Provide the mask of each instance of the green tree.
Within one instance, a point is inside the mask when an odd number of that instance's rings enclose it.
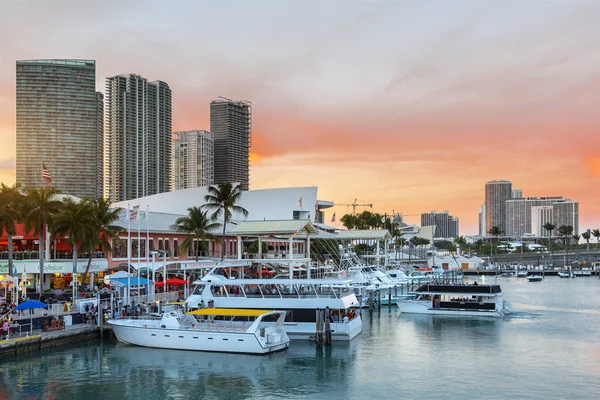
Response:
[[[171,226],[171,230],[189,235],[179,246],[182,252],[187,252],[191,245],[194,250],[196,261],[198,261],[201,244],[210,239],[214,239],[215,237],[211,232],[221,227],[220,223],[216,222],[207,216],[208,212],[206,211],[202,211],[201,207],[189,207],[187,216],[180,217],[176,220],[175,224]],[[199,241],[196,246],[192,246],[195,240]]]
[[[346,228],[346,229],[351,230],[356,229],[357,221],[356,216],[355,216],[351,214],[344,214],[346,215],[342,216],[340,220],[342,223]]]
[[[17,223],[22,222],[24,197],[21,192],[21,187],[17,184],[10,186],[6,186],[3,182],[0,187],[0,235],[5,231],[8,237],[8,275],[14,276],[13,257],[13,236],[16,235],[16,229]]]
[[[72,249],[73,255],[73,271],[74,277],[77,272],[77,256],[78,248],[82,246],[86,241],[89,241],[91,236],[97,234],[93,229],[93,215],[91,211],[90,199],[84,199],[78,202],[71,199],[67,198],[59,212],[53,216],[52,222],[49,226],[50,230],[53,235],[68,235],[68,239]],[[74,280],[73,285],[73,300],[77,300],[77,286]]]
[[[551,256],[552,264],[554,264],[553,255],[552,237],[552,233],[556,227],[556,225],[549,222],[543,225],[543,227],[549,234],[548,239],[548,245]]]
[[[491,257],[493,257],[495,247],[497,251],[498,242],[498,238],[501,234],[505,233],[497,226],[492,226],[488,232],[488,233],[494,237],[495,244],[491,246]]]
[[[600,229],[595,229],[590,233],[596,238],[597,242],[597,252],[600,247]]]
[[[258,240],[256,240],[252,242],[247,246],[246,251],[250,254],[257,254],[258,252]],[[261,245],[261,253],[265,255],[268,251],[268,244],[262,240]]]
[[[24,211],[25,230],[30,233],[33,229],[34,235],[39,235],[39,259],[40,265],[39,270],[40,278],[40,293],[44,288],[44,249],[45,235],[44,228],[51,225],[54,217],[60,210],[63,204],[57,197],[60,191],[51,187],[41,187],[37,188],[25,188],[26,195],[24,207]]]
[[[87,252],[88,250],[88,260],[81,284],[81,291],[84,290],[86,281],[92,261],[94,251],[100,246],[103,252],[108,254],[112,252],[112,243],[122,240],[118,237],[118,233],[125,230],[113,223],[119,219],[119,213],[123,210],[120,208],[111,208],[111,203],[107,199],[101,198],[88,200],[92,222],[92,234],[86,239],[84,245]]]
[[[225,234],[227,224],[231,221],[232,215],[232,211],[247,217],[249,213],[246,209],[238,205],[237,205],[241,198],[242,191],[240,185],[229,182],[222,182],[217,185],[208,186],[208,193],[204,199],[206,203],[202,206],[213,212],[211,219],[215,221],[222,212],[223,214],[221,260],[223,260],[225,253]]]
[[[591,235],[590,231],[588,230],[583,233],[582,233],[581,237],[586,240],[586,253],[589,253],[590,250],[589,246],[589,242]]]

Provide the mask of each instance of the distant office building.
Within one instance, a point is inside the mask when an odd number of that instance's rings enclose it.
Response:
[[[522,189],[513,189],[512,191],[511,198],[516,199],[522,198],[523,197],[522,193]]]
[[[480,206],[478,217],[479,236],[483,237],[487,236],[486,223],[486,219],[485,204],[484,204]]]
[[[556,226],[556,229],[564,225],[573,227],[573,235],[579,234],[579,203],[573,201],[569,199],[560,199],[562,200],[557,200],[552,203],[553,213],[553,222]]]
[[[512,198],[512,183],[504,180],[500,180],[498,181],[491,181],[486,183],[485,190],[486,230],[486,236],[489,236],[489,230],[497,226],[501,231],[506,232],[506,201]]]
[[[106,182],[105,195],[113,202],[134,199],[173,190],[172,130],[171,113],[171,90],[166,82],[158,81],[148,82],[146,78],[132,74],[125,74],[106,78],[106,165],[105,170]]]
[[[548,236],[549,233],[543,228],[543,225],[550,222],[556,225],[556,229],[563,225],[568,225],[573,227],[574,234],[577,234],[579,227],[579,204],[563,197],[529,197],[520,199],[512,199],[507,201],[507,228],[506,235],[518,237],[531,233],[537,236]]]
[[[432,211],[429,213],[421,213],[421,226],[435,226],[433,237],[434,239],[439,238],[453,238],[458,237],[459,228],[458,218],[451,216],[448,211],[438,212]]]
[[[42,168],[44,164],[52,179],[51,185],[66,194],[82,197],[101,197],[103,192],[103,111],[102,94],[95,91],[95,60],[60,59],[16,61],[16,182],[24,186],[38,187],[43,185]]]
[[[225,181],[240,183],[242,190],[249,190],[249,159],[251,143],[251,103],[246,101],[234,101],[227,99],[221,98],[210,103],[210,130],[214,137],[214,182],[219,183]]]
[[[532,226],[531,233],[536,236],[542,237],[544,236],[548,237],[551,233],[543,227],[548,223],[553,223],[553,207],[547,205],[545,206],[533,206],[531,209],[531,222]]]
[[[214,184],[214,141],[212,133],[207,131],[200,130],[198,131],[188,131],[178,132],[174,134],[174,153],[175,175],[175,188],[176,190],[202,186],[208,186]]]

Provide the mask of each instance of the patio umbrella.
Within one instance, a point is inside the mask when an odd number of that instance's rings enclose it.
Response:
[[[35,309],[44,309],[48,308],[46,304],[36,300],[28,300],[15,307],[14,310],[20,311],[18,310]],[[32,321],[32,317],[30,317],[30,330],[32,333]]]
[[[36,300],[28,300],[18,305],[14,310],[21,310],[32,309],[47,308],[46,304]]]
[[[188,282],[184,280],[179,278],[171,278],[166,281],[167,286],[168,285],[176,285],[181,286],[186,284]]]

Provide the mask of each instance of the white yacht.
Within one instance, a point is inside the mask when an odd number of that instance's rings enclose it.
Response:
[[[403,313],[454,316],[466,316],[501,317],[510,312],[510,308],[503,299],[503,295],[499,285],[459,285],[437,284],[425,284],[415,291],[412,298],[398,301],[397,306]]]
[[[531,282],[539,282],[543,280],[543,276],[538,274],[535,274],[535,273],[527,277],[528,281]]]
[[[286,349],[289,345],[289,339],[283,328],[283,321],[285,317],[285,311],[222,309],[206,308],[184,314],[180,311],[165,312],[160,319],[144,318],[113,319],[108,321],[117,339],[124,343],[147,347],[168,349],[257,354],[266,354]]]
[[[286,314],[283,326],[288,336],[292,339],[310,340],[316,337],[317,312],[328,311],[332,340],[351,340],[362,331],[362,322],[359,313],[351,312],[351,308],[358,307],[359,303],[348,280],[318,279],[228,279],[221,275],[210,274],[195,282],[193,292],[186,301],[190,309],[198,309],[208,305],[218,308],[257,309],[285,310]]]

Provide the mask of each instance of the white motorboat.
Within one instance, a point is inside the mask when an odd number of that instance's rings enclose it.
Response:
[[[195,282],[193,292],[186,301],[190,309],[200,308],[210,302],[215,308],[266,309],[284,310],[287,312],[283,326],[288,336],[292,339],[310,340],[316,337],[316,324],[318,312],[328,309],[330,314],[330,325],[332,340],[351,340],[362,331],[362,322],[359,313],[350,313],[351,308],[360,306],[349,280],[319,279],[228,279],[221,275],[210,274]],[[346,320],[344,316],[355,315]]]
[[[558,274],[559,277],[562,278],[570,278],[571,276],[571,274],[569,272],[565,271],[559,271]],[[574,278],[574,275],[573,276]]]
[[[502,317],[510,312],[510,308],[503,299],[503,295],[499,285],[459,285],[437,284],[425,284],[412,293],[412,298],[398,301],[397,305],[402,313],[453,316]]]
[[[115,319],[108,321],[117,339],[124,343],[147,347],[168,349],[255,354],[266,354],[286,349],[289,345],[289,338],[283,328],[283,321],[285,317],[286,311],[225,309],[206,308],[184,314],[180,311],[165,312],[160,319],[141,318]]]
[[[528,271],[526,270],[519,270],[517,273],[517,277],[527,277],[528,275]]]
[[[575,276],[592,276],[592,269],[583,267],[584,268],[572,268],[573,274]]]
[[[529,282],[538,282],[543,280],[543,276],[537,274],[533,274],[527,278]]]

